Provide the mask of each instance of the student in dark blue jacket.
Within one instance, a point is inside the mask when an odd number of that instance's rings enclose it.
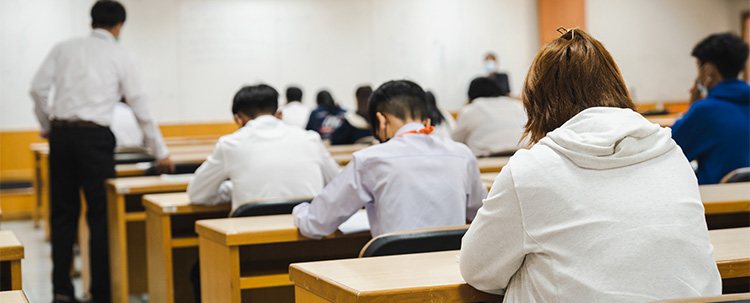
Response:
[[[743,68],[748,57],[748,45],[732,33],[713,34],[703,40],[693,50],[691,55],[697,58],[699,74],[691,91],[691,106],[687,113],[672,126],[672,136],[690,161],[697,160],[698,164],[697,176],[699,184],[714,184],[719,182],[723,177],[734,169],[750,166],[750,85],[736,77]]]
[[[345,120],[345,110],[340,107],[334,100],[331,94],[326,90],[321,90],[316,97],[317,105],[318,107],[311,112],[306,128],[306,130],[313,130],[319,133],[322,139],[329,142],[332,140],[333,133],[342,126]]]

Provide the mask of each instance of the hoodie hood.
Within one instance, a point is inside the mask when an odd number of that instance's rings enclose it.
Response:
[[[579,113],[560,127],[549,133],[538,144],[545,145],[562,154],[580,167],[590,169],[612,169],[636,164],[662,155],[676,147],[675,143],[671,138],[671,130],[650,122],[640,114],[629,109],[606,107],[593,107]]]
[[[729,101],[735,103],[745,105],[750,105],[750,85],[742,80],[736,79],[729,79],[721,82],[709,90],[708,98],[712,98]]]

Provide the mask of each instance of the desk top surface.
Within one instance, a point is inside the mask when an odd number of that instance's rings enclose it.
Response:
[[[23,291],[19,290],[13,290],[9,291],[0,291],[0,302],[7,303],[27,303],[29,302]]]
[[[291,264],[290,269],[290,278],[296,283],[318,295],[336,293],[345,297],[359,297],[422,293],[423,299],[428,291],[433,293],[442,289],[451,289],[440,294],[459,293],[458,289],[468,286],[461,276],[457,256],[460,251],[446,251],[429,253],[328,261]],[[718,263],[747,262],[750,258],[750,228],[735,228],[737,229],[714,230],[708,231],[714,247],[714,257]],[[468,292],[474,292],[478,297],[485,294],[471,288]]]
[[[146,211],[161,215],[170,214],[208,213],[209,212],[229,212],[231,209],[231,203],[222,203],[212,206],[191,204],[188,196],[186,192],[178,192],[176,193],[152,194],[144,195],[142,199]]]
[[[113,190],[120,194],[134,194],[158,191],[173,191],[186,190],[189,181],[180,179],[176,180],[169,180],[165,179],[160,176],[141,176],[137,177],[119,178],[108,179],[106,182],[106,186],[109,190]]]
[[[21,242],[13,231],[9,230],[0,230],[0,261],[18,260],[23,259],[24,255],[24,248]]]

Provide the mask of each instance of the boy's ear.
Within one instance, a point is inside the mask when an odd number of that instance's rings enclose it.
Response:
[[[283,115],[282,111],[277,111],[275,115],[274,115],[277,119],[281,120],[283,116]]]
[[[375,134],[378,139],[379,139],[381,143],[387,141],[387,135],[385,130],[387,121],[387,118],[380,112],[376,112],[376,117],[378,121],[378,129],[376,134]]]
[[[427,118],[422,121],[422,122],[425,127],[427,127],[431,126],[431,122],[432,122],[430,118]]]
[[[237,114],[233,114],[234,122],[240,127],[242,127],[242,121],[239,115]]]

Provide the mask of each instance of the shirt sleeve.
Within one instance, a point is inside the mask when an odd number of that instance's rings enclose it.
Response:
[[[689,161],[694,160],[705,153],[715,145],[715,142],[718,137],[710,126],[711,112],[700,103],[706,101],[699,101],[694,103],[685,115],[672,126],[672,138],[678,144]]]
[[[129,57],[129,63],[123,65],[123,73],[121,85],[126,102],[131,108],[143,132],[145,146],[150,148],[156,159],[163,159],[170,156],[160,130],[151,116],[147,106],[147,99],[140,72],[134,59]]]
[[[474,120],[478,117],[474,117],[473,112],[470,108],[465,108],[460,110],[457,119],[456,124],[451,136],[453,140],[457,142],[466,143],[469,135],[473,128],[475,122]],[[470,104],[466,106],[471,106]]]
[[[42,131],[49,131],[50,127],[49,94],[55,80],[57,55],[57,47],[55,47],[46,58],[32,80],[30,94],[34,102],[34,112],[40,124]]]
[[[503,294],[513,276],[522,265],[525,255],[525,236],[519,202],[509,167],[506,166],[496,179],[488,196],[462,241],[459,265],[462,276],[468,284],[482,291],[495,294]]]
[[[373,200],[372,196],[364,187],[361,181],[361,174],[355,157],[343,170],[339,175],[335,177],[311,203],[303,203],[293,208],[294,223],[298,227],[301,234],[308,238],[319,239],[335,232],[339,225],[345,221],[365,205]]]
[[[324,184],[329,184],[341,171],[341,167],[333,158],[329,151],[322,142],[319,135],[316,132],[317,142],[321,149],[321,167],[323,175]]]
[[[487,190],[481,179],[481,175],[478,166],[476,158],[472,156],[468,167],[469,171],[467,175],[468,177],[468,186],[469,190],[467,194],[467,201],[466,220],[469,222],[473,221],[477,213],[477,211],[482,205],[482,201],[487,197]]]
[[[187,191],[190,201],[194,204],[214,205],[225,202],[219,189],[229,176],[221,146],[221,141],[218,142],[214,151],[196,171],[193,179],[188,186]],[[225,185],[224,191],[232,188],[226,188],[227,185]]]

